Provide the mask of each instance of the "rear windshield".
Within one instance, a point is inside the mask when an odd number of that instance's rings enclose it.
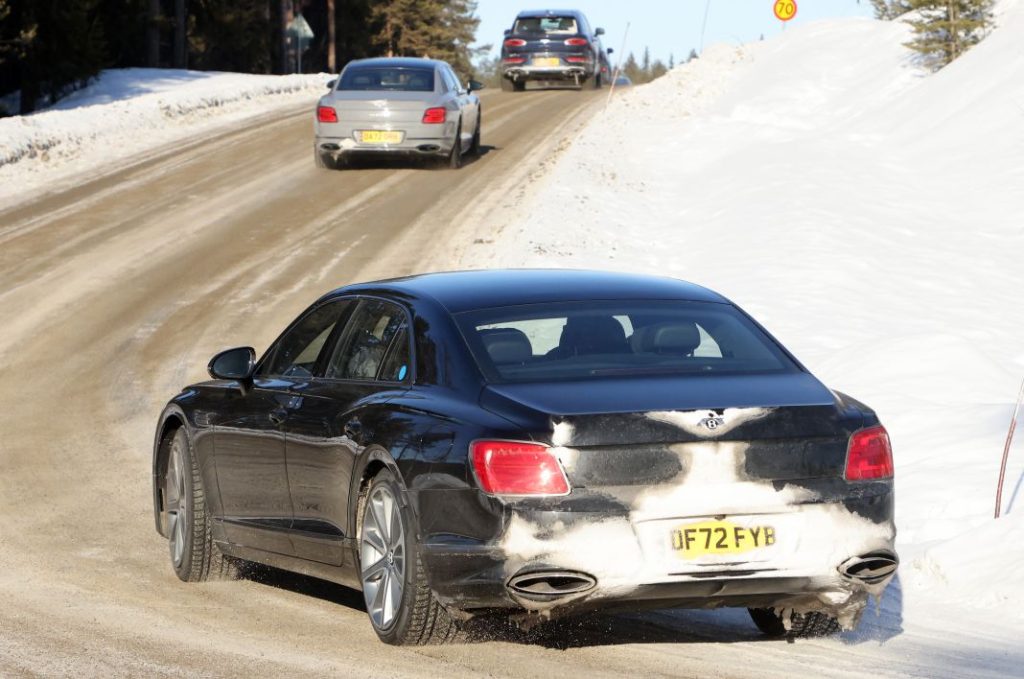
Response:
[[[362,91],[371,91],[375,90],[392,91],[428,92],[434,91],[434,70],[427,68],[375,66],[350,66],[343,72],[337,90]]]
[[[678,301],[601,301],[513,306],[460,313],[455,317],[483,374],[492,382],[519,382],[630,376],[686,374],[750,374],[798,371],[798,367],[770,338],[737,309],[727,304]]]
[[[558,34],[573,35],[578,33],[576,18],[570,16],[564,17],[554,17],[523,18],[517,19],[512,32],[517,35],[526,34]]]

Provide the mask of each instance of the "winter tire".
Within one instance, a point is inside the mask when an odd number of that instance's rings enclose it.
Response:
[[[421,561],[414,519],[394,475],[389,470],[382,470],[371,481],[359,504],[359,557],[360,575],[367,611],[371,624],[381,641],[394,645],[420,645],[442,643],[456,639],[460,629],[444,608],[438,603],[428,586]]]
[[[461,121],[460,119],[457,129],[453,146],[448,158],[448,167],[451,169],[458,169],[462,167],[463,159],[461,133]]]
[[[475,157],[481,156],[481,123],[479,112],[476,126],[469,151],[469,154]]]
[[[755,624],[766,636],[775,637],[801,638],[830,636],[840,632],[840,626],[837,619],[821,612],[815,612],[800,614],[788,609],[764,608],[748,608],[749,613]],[[789,615],[790,628],[786,630],[783,615]]]
[[[212,538],[212,522],[208,513],[201,475],[187,435],[183,428],[179,428],[171,441],[164,481],[164,495],[167,518],[169,547],[172,566],[179,579],[188,582],[228,579],[235,579],[238,575],[237,563],[222,553]]]

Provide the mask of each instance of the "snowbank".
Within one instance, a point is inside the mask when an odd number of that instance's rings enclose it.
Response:
[[[117,167],[130,157],[271,112],[308,103],[311,107],[329,78],[327,74],[275,76],[159,69],[123,69],[104,71],[96,82],[36,114],[0,119],[0,204],[12,203],[30,196],[38,188],[52,188],[54,182],[87,171],[92,174]]]
[[[1007,517],[991,520],[1001,449],[1024,368],[1024,52],[1024,2],[1006,0],[992,36],[951,66],[931,76],[916,68],[903,44],[910,33],[904,24],[852,19],[814,23],[770,41],[740,48],[719,46],[653,83],[619,94],[561,157],[545,184],[509,226],[492,219],[465,245],[460,266],[559,266],[616,269],[664,274],[704,284],[727,295],[756,316],[830,386],[873,405],[890,431],[896,452],[898,542],[903,560],[900,587],[892,587],[883,619],[865,624],[907,629],[946,620],[952,629],[989,628],[997,638],[1024,638],[1024,441],[1016,441],[1004,495]]]

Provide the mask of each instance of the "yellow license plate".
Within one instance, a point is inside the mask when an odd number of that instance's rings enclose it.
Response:
[[[773,546],[776,541],[776,532],[773,526],[740,526],[727,521],[712,520],[698,523],[686,524],[678,527],[671,532],[672,548],[681,559],[692,559],[707,555],[738,554]]]
[[[558,67],[561,63],[559,58],[556,57],[552,58],[535,58],[531,61],[533,66],[542,67]]]
[[[360,132],[360,142],[365,143],[393,144],[402,142],[402,132],[398,131],[376,130],[365,130]]]

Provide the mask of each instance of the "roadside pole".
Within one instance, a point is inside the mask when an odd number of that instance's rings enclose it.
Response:
[[[604,109],[606,110],[614,91],[616,81],[620,73],[622,61],[630,27],[630,22],[627,22],[622,41],[616,66],[612,76],[612,82],[610,87],[608,96],[605,103]]]
[[[1022,380],[1021,386],[1008,430],[1003,452],[997,486],[994,518],[998,519],[1001,513],[1002,497],[1002,492],[1009,453],[1017,421],[1024,396],[1024,380]]]

